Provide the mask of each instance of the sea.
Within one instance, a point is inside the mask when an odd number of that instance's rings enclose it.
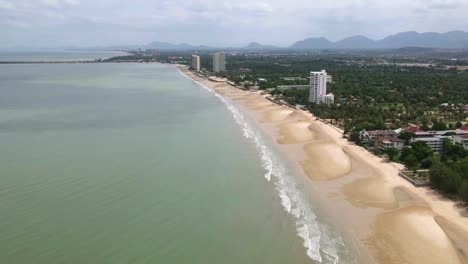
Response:
[[[174,65],[134,63],[87,64],[0,64],[0,227],[0,263],[113,263],[318,263],[356,263],[352,252],[338,230],[305,191],[307,182],[288,165],[270,140],[236,103],[220,96],[183,75]]]

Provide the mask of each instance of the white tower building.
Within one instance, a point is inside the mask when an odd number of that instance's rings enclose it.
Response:
[[[218,72],[225,71],[225,54],[223,53],[214,53],[213,56],[213,70],[214,72]]]
[[[322,96],[326,95],[327,75],[326,71],[324,70],[323,70],[319,72],[310,72],[310,84],[309,101],[315,103],[320,103],[321,101],[321,96]]]
[[[191,66],[191,68],[198,72],[199,70],[200,72],[201,66],[200,56],[196,55],[192,55]]]

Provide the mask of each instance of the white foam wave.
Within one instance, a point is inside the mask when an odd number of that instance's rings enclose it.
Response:
[[[337,251],[337,245],[344,245],[340,237],[336,238],[332,238],[326,228],[318,224],[316,217],[306,199],[301,192],[296,186],[296,182],[292,176],[288,175],[287,170],[280,160],[275,156],[265,143],[259,131],[254,130],[242,113],[234,104],[234,103],[223,97],[201,83],[190,79],[218,98],[223,102],[232,114],[236,122],[241,128],[245,137],[253,141],[259,152],[262,164],[266,171],[265,177],[269,182],[274,178],[273,182],[280,198],[282,206],[287,213],[294,217],[298,236],[303,239],[307,256],[311,259],[318,262],[335,263],[339,263],[339,259]],[[190,78],[181,72],[184,77]]]

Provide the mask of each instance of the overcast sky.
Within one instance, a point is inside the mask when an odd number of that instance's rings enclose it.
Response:
[[[198,45],[225,46],[242,46],[252,41],[282,46],[286,46],[304,38],[325,36],[331,40],[336,40],[353,35],[364,35],[374,39],[379,39],[402,31],[435,32],[444,32],[454,30],[468,31],[468,0],[271,0],[267,1],[255,0],[130,0],[0,0],[0,47],[13,47],[17,45],[41,47],[42,46],[92,46],[136,44],[145,44],[152,41],[163,41],[177,43],[185,42]]]

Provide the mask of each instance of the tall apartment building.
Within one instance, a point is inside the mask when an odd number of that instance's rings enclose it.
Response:
[[[200,56],[196,55],[192,55],[191,64],[191,68],[195,70],[196,71],[200,71],[201,67],[201,65]]]
[[[225,54],[223,53],[214,53],[213,56],[213,70],[214,72],[218,72],[225,71]]]
[[[310,75],[310,82],[309,101],[317,104],[324,103],[328,104],[333,103],[335,97],[331,94],[327,95],[326,93],[327,79],[327,74],[325,70],[323,70],[319,72],[311,72]]]

